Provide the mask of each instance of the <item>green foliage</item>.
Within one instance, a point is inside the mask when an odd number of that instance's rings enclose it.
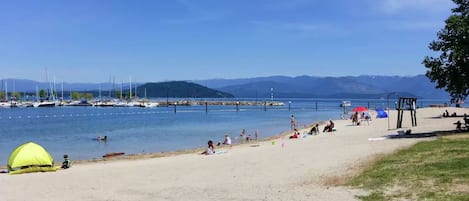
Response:
[[[119,98],[121,97],[121,92],[119,91],[115,91],[114,93],[114,97]]]
[[[13,92],[12,95],[14,97],[17,99],[20,99],[21,95],[21,93],[19,92]]]
[[[39,97],[41,98],[45,98],[47,95],[45,90],[41,89],[39,92]]]
[[[85,93],[83,97],[84,98],[88,100],[93,99],[93,94],[91,93]]]
[[[72,100],[88,99],[87,100],[93,99],[93,94],[91,93],[86,93],[72,92],[71,96]]]
[[[372,192],[371,194],[362,196],[357,196],[357,198],[361,199],[359,200],[368,201],[385,201],[390,200],[389,198],[385,197],[385,195],[381,192]]]
[[[0,99],[5,99],[5,92],[0,91]]]
[[[408,149],[400,151],[395,154],[385,157],[380,160],[372,167],[366,170],[360,175],[350,181],[350,185],[364,188],[372,191],[372,194],[359,197],[363,200],[384,200],[394,198],[406,198],[430,200],[469,200],[469,194],[455,190],[462,186],[467,190],[469,187],[469,139],[466,135],[466,138],[454,139],[440,138],[434,141],[419,143]],[[379,198],[382,194],[384,198]]]
[[[441,54],[437,57],[428,56],[424,59],[423,63],[427,69],[426,76],[430,78],[432,82],[437,82],[437,88],[444,88],[451,95],[454,100],[459,99],[464,100],[469,94],[469,0],[452,0],[458,6],[452,10],[452,14],[445,22],[446,24],[444,28],[438,32],[438,40],[431,42],[429,46],[431,50]]]

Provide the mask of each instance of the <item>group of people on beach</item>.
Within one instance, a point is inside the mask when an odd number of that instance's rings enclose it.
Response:
[[[259,136],[257,135],[259,134],[257,130],[254,131],[254,138],[251,137],[251,135],[246,133],[246,129],[243,128],[239,135],[239,139],[237,136],[234,140],[238,139],[241,141],[239,142],[244,141],[257,140]],[[288,138],[293,139],[299,138],[301,134],[300,133],[297,128],[297,123],[295,119],[294,115],[291,115],[290,120],[290,128],[294,131],[292,135]],[[215,153],[215,151],[214,144],[212,140],[207,141],[207,147],[205,151],[200,154],[210,155]],[[226,145],[232,145],[232,141],[230,135],[226,133],[224,140],[217,143],[217,146]],[[309,131],[307,134],[314,135],[319,134],[320,130],[319,125],[319,123],[316,123]],[[334,130],[334,123],[331,119],[325,127],[324,126],[323,132],[333,132]]]
[[[467,131],[469,128],[469,118],[467,114],[465,112],[463,116],[464,124]],[[456,123],[454,123],[456,126],[456,130],[461,131],[462,129],[462,123],[459,119]]]
[[[251,138],[253,137],[249,134],[246,134],[246,130],[243,128],[240,133],[239,138],[240,141],[245,140],[245,141],[256,140],[258,139],[258,130],[255,130],[253,136],[254,134],[254,138]]]
[[[367,113],[363,112],[359,114],[360,113],[356,112],[351,116],[352,121],[352,125],[361,125],[361,123],[363,120],[367,122],[369,126],[369,122],[371,121],[371,116]]]
[[[448,111],[449,110],[445,110],[445,111],[442,116],[445,117],[457,117],[457,113],[455,112],[454,112],[450,115]]]
[[[239,139],[240,142],[245,141],[257,140],[259,136],[259,134],[258,130],[255,130],[253,136],[254,134],[254,138],[252,138],[250,134],[246,134],[246,129],[243,128],[240,133],[239,136],[239,138],[236,137],[235,139]],[[207,148],[202,154],[210,155],[215,153],[214,144],[212,140],[210,140],[206,143],[208,144]],[[228,145],[232,146],[232,140],[229,134],[226,134],[223,140],[223,143],[222,141],[218,141],[217,146]]]

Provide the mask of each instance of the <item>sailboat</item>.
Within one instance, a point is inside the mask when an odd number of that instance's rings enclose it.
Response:
[[[33,107],[37,108],[38,107],[55,107],[56,103],[55,101],[51,101],[49,100],[49,96],[48,94],[47,99],[43,100],[42,101],[39,97],[38,87],[36,85],[36,94],[37,100],[34,104],[33,102]]]
[[[5,100],[2,100],[0,103],[0,108],[9,108],[11,107],[11,103],[8,100],[8,93],[7,88],[7,84],[6,81],[4,86],[5,88]]]

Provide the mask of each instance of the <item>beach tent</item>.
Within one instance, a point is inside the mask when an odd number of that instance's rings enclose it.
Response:
[[[388,114],[384,111],[384,109],[379,108],[377,109],[376,110],[377,114],[377,118],[388,118]]]
[[[29,142],[24,144],[17,147],[11,154],[8,160],[8,170],[10,174],[18,174],[32,172],[56,171],[53,160],[52,156],[40,145],[33,142]]]

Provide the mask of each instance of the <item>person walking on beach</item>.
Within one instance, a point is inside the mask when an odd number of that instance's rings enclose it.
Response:
[[[294,116],[295,115],[291,115],[291,120],[290,118],[291,122],[291,130],[297,129],[296,128],[296,122]]]

